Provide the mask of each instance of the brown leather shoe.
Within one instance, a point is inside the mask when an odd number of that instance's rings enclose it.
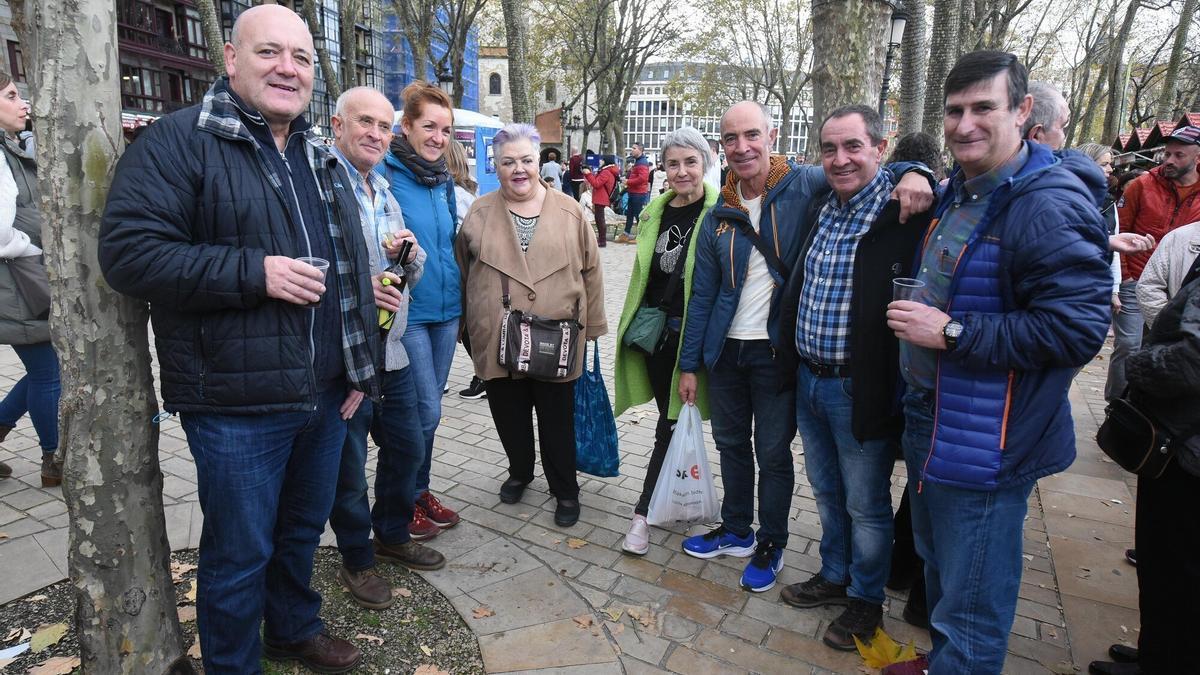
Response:
[[[390,586],[385,580],[378,576],[372,567],[361,571],[354,572],[342,567],[338,573],[338,578],[347,588],[357,604],[365,608],[379,610],[386,609],[394,603],[395,599],[392,595]]]
[[[276,661],[298,661],[307,668],[318,673],[342,673],[353,669],[360,661],[362,657],[361,651],[347,640],[334,637],[323,631],[306,640],[298,643],[274,645],[264,639],[263,653],[266,658]]]
[[[43,454],[41,473],[41,483],[42,487],[56,487],[62,484],[62,463],[55,460],[55,455],[51,453],[49,454]]]
[[[445,557],[440,553],[413,540],[397,545],[387,545],[375,539],[375,554],[377,558],[385,561],[400,564],[411,569],[429,571],[440,569],[445,565]]]

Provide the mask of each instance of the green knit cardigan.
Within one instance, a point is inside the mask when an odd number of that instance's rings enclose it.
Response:
[[[654,400],[643,353],[624,346],[623,337],[634,315],[642,303],[648,280],[649,271],[665,205],[675,196],[675,191],[669,190],[647,204],[641,216],[637,233],[637,252],[616,337],[616,354],[614,367],[615,415],[620,415],[630,407]],[[682,282],[684,293],[684,322],[686,326],[687,309],[691,296],[692,280],[698,232],[694,232],[690,240],[686,256]],[[709,419],[706,373],[702,370],[697,373],[698,383],[696,403],[703,419]],[[668,419],[677,419],[682,405],[678,393],[679,371],[677,366],[672,375]],[[697,220],[697,228],[718,199],[719,191],[706,183],[703,208]]]

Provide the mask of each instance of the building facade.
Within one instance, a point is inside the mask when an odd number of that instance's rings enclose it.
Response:
[[[441,82],[452,87],[463,87],[463,95],[460,107],[469,110],[479,110],[479,47],[477,30],[473,29],[469,32],[464,51],[464,66],[461,81],[452,83],[449,71],[438,72],[432,64],[426,64],[420,69],[414,64],[412,51],[391,3],[387,3],[382,19],[382,30],[383,50],[382,65],[383,79],[381,89],[397,109],[401,109],[400,94],[405,86],[418,78],[434,84]],[[436,32],[429,48],[432,60],[442,62],[447,50],[446,40]]]
[[[482,46],[479,50],[479,78],[478,82],[479,98],[479,112],[507,122],[512,120],[512,106],[509,88],[509,77],[507,47],[501,46]]]
[[[3,43],[3,48],[0,52],[0,68],[11,76],[22,96],[27,98],[29,93],[26,74],[26,60],[19,40],[12,25],[12,16],[8,2],[0,0],[0,39]]]

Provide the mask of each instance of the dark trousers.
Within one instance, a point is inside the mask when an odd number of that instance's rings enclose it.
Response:
[[[624,231],[626,235],[631,235],[633,226],[637,221],[642,210],[649,200],[649,193],[644,193],[640,194],[628,193],[628,203],[626,209],[626,222]]]
[[[593,205],[593,210],[595,219],[598,241],[598,245],[602,247],[606,245],[607,235],[607,227],[605,221],[605,212],[606,206],[598,205]]]
[[[634,509],[635,514],[645,516],[664,461],[676,421],[668,417],[672,381],[674,375],[679,344],[679,332],[668,331],[668,336],[662,348],[652,355],[645,357],[645,365],[659,415],[655,430],[655,441],[647,468],[641,495]]]
[[[1200,560],[1195,556],[1193,547],[1200,538],[1200,519],[1195,518],[1200,511],[1200,478],[1184,471],[1173,460],[1160,478],[1138,477],[1135,539],[1141,627],[1139,642],[1139,666],[1146,675],[1195,672],[1194,648],[1192,644],[1197,623],[1195,611],[1200,604]]]
[[[488,402],[496,429],[509,461],[509,474],[511,478],[528,483],[534,478],[534,440],[532,414],[536,409],[542,464],[551,494],[561,500],[577,499],[579,490],[576,472],[576,448],[574,432],[574,381],[562,383],[537,381],[529,378],[517,379],[506,377],[488,380],[485,384]]]

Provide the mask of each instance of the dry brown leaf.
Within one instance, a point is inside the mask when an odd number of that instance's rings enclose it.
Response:
[[[579,549],[587,545],[588,542],[582,539],[578,538],[568,538],[567,545],[572,549]]]
[[[402,587],[398,587],[392,589],[391,593],[393,598],[400,597],[408,598],[412,597],[412,593],[409,589]]]
[[[182,606],[177,608],[178,618],[181,623],[188,623],[196,620],[197,616],[197,608],[192,605],[187,606]]]
[[[0,540],[8,539],[9,535],[5,532],[0,532]]]
[[[378,645],[382,645],[384,642],[383,638],[376,636],[360,633],[355,635],[355,639],[360,640],[364,640],[372,643]]]
[[[441,669],[436,666],[428,664],[421,664],[416,669],[412,675],[450,675],[448,672]]]
[[[79,657],[74,656],[70,657],[54,657],[41,664],[34,667],[27,671],[27,675],[67,675],[80,666],[81,662]]]
[[[68,626],[64,623],[56,623],[37,630],[33,635],[31,639],[30,650],[33,653],[39,653],[60,641],[67,631]]]
[[[583,615],[572,618],[579,628],[587,628],[591,626],[593,622],[592,616],[588,615]]]
[[[185,594],[185,599],[189,602],[195,602],[197,595],[197,580],[192,578],[189,590]]]
[[[480,606],[471,611],[473,618],[478,619],[494,616],[495,612],[486,606]]]
[[[202,658],[202,653],[200,643],[198,638],[191,647],[187,650],[187,656],[192,659],[199,660]]]
[[[420,649],[424,655],[428,657],[432,656],[433,652],[428,646],[424,645],[420,645]]]
[[[10,642],[15,641],[22,642],[31,635],[29,629],[25,628],[14,628],[7,634],[3,640],[5,642]]]
[[[45,595],[40,594],[34,595],[29,597],[24,600],[27,602],[34,603],[43,601],[49,598]]]

